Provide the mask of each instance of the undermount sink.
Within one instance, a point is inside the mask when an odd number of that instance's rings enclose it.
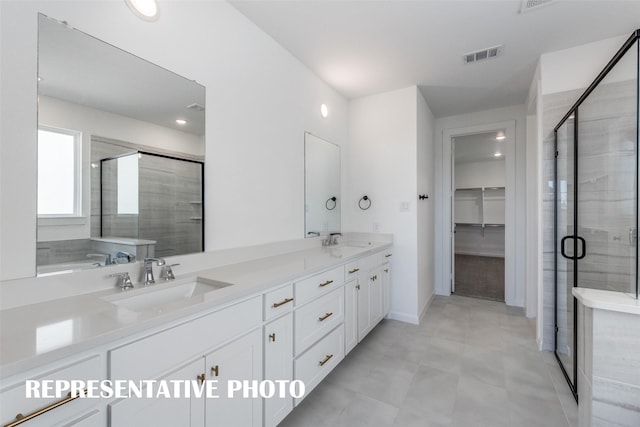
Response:
[[[348,244],[334,247],[330,249],[330,255],[336,257],[346,257],[357,254],[362,252],[370,246],[358,243],[353,244],[348,242]]]
[[[155,285],[145,288],[126,292],[126,293],[103,298],[105,300],[119,307],[123,307],[132,311],[141,312],[156,308],[181,301],[192,300],[195,302],[196,297],[231,285],[231,284],[214,280],[196,279],[196,280],[184,283],[166,287],[159,285]]]

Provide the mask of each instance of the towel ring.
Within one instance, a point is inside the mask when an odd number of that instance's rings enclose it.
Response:
[[[367,195],[365,195],[359,200],[358,205],[361,210],[366,210],[370,208],[372,203],[370,197],[369,199]],[[363,207],[363,201],[366,202],[368,202],[368,204],[366,204],[366,207]]]
[[[331,197],[325,202],[325,206],[327,210],[333,210],[336,208],[337,204],[337,198],[334,196],[335,197]],[[332,202],[332,207],[331,205]]]

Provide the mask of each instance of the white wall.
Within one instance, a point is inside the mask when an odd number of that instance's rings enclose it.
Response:
[[[303,174],[304,132],[308,131],[340,146],[347,142],[347,102],[256,26],[225,2],[179,1],[160,1],[161,18],[152,23],[142,21],[132,14],[123,1],[4,1],[0,3],[1,80],[0,185],[2,200],[0,215],[0,279],[27,277],[35,275],[36,213],[36,181],[37,13],[41,12],[53,18],[66,21],[72,26],[206,86],[206,224],[205,237],[207,250],[295,239],[303,236]],[[323,120],[318,111],[321,103],[326,103],[330,110],[329,118]]]
[[[543,54],[540,59],[541,74],[542,78],[541,89],[543,95],[588,87],[629,36],[627,35],[607,39],[563,50]]]
[[[417,200],[417,255],[418,265],[417,312],[421,318],[428,306],[435,291],[434,250],[435,213],[434,202],[434,187],[435,177],[434,173],[435,153],[434,141],[435,119],[421,92],[417,90],[417,194],[425,194],[430,197],[426,200]]]
[[[518,306],[525,306],[525,218],[526,188],[525,184],[526,172],[525,145],[526,110],[525,105],[507,107],[436,119],[435,124],[435,142],[436,156],[435,171],[436,181],[435,200],[436,206],[443,206],[450,203],[450,190],[445,187],[445,175],[450,168],[444,162],[449,162],[445,145],[451,143],[444,140],[444,135],[449,134],[456,129],[468,129],[475,133],[490,130],[492,125],[509,122],[515,123],[515,145],[507,149],[511,150],[506,156],[507,177],[511,167],[515,175],[515,182],[507,185],[513,185],[512,196],[507,188],[507,204],[510,197],[514,198],[512,213],[507,206],[507,217],[514,219],[511,227],[508,219],[505,232],[507,247],[505,262],[509,264],[509,258],[513,257],[513,264],[505,266],[507,277],[514,275],[514,287],[512,295],[507,288],[506,296],[507,304]],[[446,209],[438,208],[436,212],[435,231],[436,248],[435,252],[436,284],[436,294],[448,295],[451,287],[447,260],[450,256],[443,239],[449,239],[450,219],[446,214]],[[509,248],[509,236],[512,225],[514,248]]]
[[[456,163],[455,168],[455,184],[456,188],[495,187],[501,187],[505,186],[505,164],[504,160],[489,160],[485,161]]]
[[[344,208],[345,229],[360,232],[386,232],[394,234],[394,251],[391,298],[391,318],[417,323],[419,318],[418,296],[429,299],[429,281],[426,277],[418,294],[418,212],[417,208],[418,180],[418,166],[428,165],[429,159],[418,159],[418,144],[424,144],[419,153],[427,155],[429,150],[429,136],[433,120],[425,101],[418,98],[418,90],[416,86],[354,100],[349,103],[349,132],[347,186]],[[358,209],[358,200],[365,194],[370,197],[372,204],[369,210]],[[421,191],[428,183],[429,171],[424,171],[425,175],[421,180]],[[405,212],[401,207],[403,202],[409,207]],[[420,128],[420,143],[418,139],[418,128]],[[424,276],[428,276],[428,272],[423,271]]]

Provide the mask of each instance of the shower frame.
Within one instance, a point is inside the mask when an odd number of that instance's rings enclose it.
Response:
[[[574,179],[573,200],[573,221],[574,231],[573,236],[565,236],[563,240],[569,237],[573,237],[573,254],[571,258],[565,256],[565,258],[573,260],[573,287],[578,287],[578,261],[583,258],[586,252],[586,244],[583,238],[578,235],[578,191],[577,182],[579,162],[578,152],[579,144],[579,107],[599,85],[625,55],[635,47],[636,53],[636,142],[635,196],[636,204],[639,199],[639,181],[640,151],[638,146],[640,139],[640,40],[640,28],[632,33],[622,46],[554,128],[554,355],[577,403],[579,398],[577,390],[578,374],[577,362],[578,328],[577,299],[572,296],[573,310],[573,337],[572,368],[573,382],[558,353],[558,334],[559,330],[558,321],[558,241],[559,237],[558,216],[558,154],[558,131],[569,119],[573,117],[573,175]],[[636,239],[635,250],[635,275],[636,281],[635,298],[638,299],[639,287],[637,282],[638,274],[638,243]],[[636,207],[635,218],[635,229],[638,230],[638,210]],[[582,254],[578,256],[578,241],[582,242]]]

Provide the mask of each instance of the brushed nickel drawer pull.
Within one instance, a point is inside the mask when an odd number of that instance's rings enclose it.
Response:
[[[72,396],[70,391],[66,398],[50,405],[46,407],[35,411],[25,416],[21,413],[17,414],[14,421],[4,425],[4,427],[14,427],[19,425],[52,410],[68,403],[78,398],[83,394],[86,395],[87,393],[87,389],[82,390],[84,391],[78,393],[76,396]]]
[[[347,272],[350,274],[351,274],[355,273],[359,271],[359,268],[355,268]]]
[[[206,379],[206,375],[203,373],[198,375],[197,376],[197,380],[201,382],[199,383],[202,384],[204,383]]]
[[[354,287],[359,290],[360,290],[360,285],[358,284]]]
[[[324,366],[333,356],[333,354],[329,355],[326,355],[325,359],[319,362],[319,366]]]
[[[286,298],[282,301],[277,303],[274,303],[272,306],[272,308],[276,308],[283,305],[288,303],[294,300],[294,298]]]
[[[329,280],[323,283],[319,284],[320,287],[323,287],[328,285],[334,282],[333,280]]]
[[[270,341],[275,342],[276,338],[276,334],[275,333],[271,333],[270,335],[269,333],[269,337]]]
[[[212,367],[211,370],[212,375],[217,377],[218,375],[219,377],[219,365],[216,365]]]
[[[334,314],[332,313],[334,312],[330,312],[328,313],[327,313],[323,316],[319,317],[319,321],[321,321],[321,322],[325,320]]]
[[[385,258],[388,258],[392,256],[392,254],[387,254],[386,253]]]
[[[384,272],[387,273],[389,272],[389,269],[384,269]]]

